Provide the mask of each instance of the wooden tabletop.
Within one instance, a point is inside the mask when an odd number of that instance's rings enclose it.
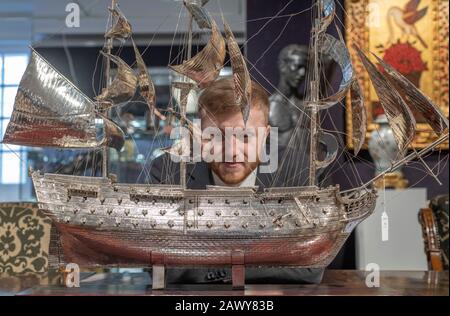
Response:
[[[350,270],[326,270],[322,283],[317,285],[247,285],[244,290],[233,291],[229,284],[211,285],[188,284],[184,285],[168,285],[167,290],[152,291],[150,277],[147,272],[135,273],[116,273],[108,272],[104,273],[82,272],[80,279],[80,288],[69,288],[59,285],[59,274],[54,270],[45,275],[7,276],[0,276],[0,295],[199,295],[240,296],[244,295],[259,296],[270,296],[287,295],[291,296],[306,295],[339,295],[400,296],[415,295],[426,296],[430,295],[443,296],[449,296],[449,272],[415,271],[380,271],[379,287],[368,287],[365,282],[369,272]]]

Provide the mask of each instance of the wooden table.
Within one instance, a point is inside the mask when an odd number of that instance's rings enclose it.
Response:
[[[337,295],[344,296],[351,295],[378,296],[382,295],[389,296],[417,295],[424,296],[449,296],[449,272],[380,271],[380,288],[370,288],[366,286],[366,280],[367,272],[350,270],[326,270],[322,284],[314,285],[247,285],[243,291],[233,291],[229,284],[211,285],[169,285],[166,290],[152,292],[150,278],[147,272],[125,274],[108,272],[102,273],[82,272],[80,279],[80,288],[69,288],[59,285],[59,274],[55,271],[50,271],[47,275],[41,276],[34,275],[11,277],[13,276],[0,276],[0,295],[149,295],[181,295],[240,296],[244,295],[259,296],[274,296],[287,295],[291,296],[310,295]]]

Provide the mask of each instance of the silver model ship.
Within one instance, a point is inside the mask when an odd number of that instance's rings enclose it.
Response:
[[[272,187],[259,193],[255,188],[208,187],[205,191],[186,189],[185,162],[180,163],[180,185],[149,185],[117,183],[107,170],[108,147],[120,150],[124,143],[124,135],[120,128],[107,117],[108,109],[131,99],[137,87],[153,113],[165,118],[155,107],[155,89],[139,51],[133,41],[138,71],[138,75],[119,57],[111,54],[113,40],[125,40],[131,37],[131,26],[113,0],[111,10],[113,24],[106,34],[107,45],[102,53],[107,61],[107,73],[110,61],[118,65],[118,74],[94,101],[88,98],[34,50],[18,90],[12,116],[3,139],[4,143],[42,147],[71,148],[103,148],[103,177],[90,177],[40,173],[32,170],[31,175],[40,209],[52,218],[60,237],[58,245],[61,262],[75,262],[83,266],[154,266],[168,266],[231,265],[235,267],[267,265],[275,266],[326,267],[334,258],[354,228],[374,211],[377,195],[372,183],[385,174],[344,193],[336,186],[321,188],[316,185],[316,172],[330,164],[336,157],[336,152],[330,152],[322,162],[317,157],[318,137],[326,133],[320,129],[319,112],[341,102],[350,90],[354,127],[353,136],[356,154],[363,145],[367,127],[366,110],[348,50],[342,38],[335,38],[325,32],[335,16],[335,3],[331,0],[314,0],[314,20],[311,49],[312,65],[308,98],[303,104],[310,117],[309,187]],[[418,159],[448,139],[448,121],[436,106],[412,84],[393,68],[378,59],[378,69],[359,48],[355,47],[372,81],[401,150],[406,151],[415,134],[415,120],[409,107],[413,107],[421,113],[439,136],[438,140],[419,152],[414,152],[394,163],[387,173],[414,159]],[[236,100],[241,106],[244,118],[248,117],[248,100],[251,79],[245,61],[230,29],[225,22],[225,39],[221,35],[216,23],[199,2],[185,0],[184,4],[198,26],[211,32],[210,42],[196,56],[170,68],[187,78],[182,82],[173,82],[174,87],[181,89],[179,122],[184,125],[187,97],[191,89],[200,89],[218,77],[228,49],[236,85]],[[319,98],[320,58],[325,55],[337,62],[343,73],[339,91],[330,97]],[[96,122],[103,119],[103,139],[97,137]]]

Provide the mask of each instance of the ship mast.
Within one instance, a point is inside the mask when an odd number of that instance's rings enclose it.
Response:
[[[186,115],[189,95],[192,90],[202,89],[210,83],[217,79],[223,66],[226,54],[225,41],[215,22],[203,7],[208,1],[206,0],[183,0],[183,3],[189,13],[189,17],[187,31],[187,40],[185,48],[186,55],[183,62],[178,65],[168,65],[172,70],[182,76],[179,81],[172,81],[172,88],[180,90],[177,96],[180,116],[179,121],[180,126],[184,126],[187,122]],[[200,29],[207,29],[211,31],[211,35],[210,39],[204,48],[194,56],[192,56],[193,32],[193,24],[194,20]],[[190,162],[190,153],[186,156],[186,144],[180,143],[182,152],[180,162],[180,186],[186,189],[186,164]],[[235,39],[231,38],[230,42]],[[242,90],[248,91],[243,88]]]
[[[106,88],[110,86],[111,82],[111,78],[110,73],[111,68],[110,55],[112,51],[113,45],[113,38],[109,37],[106,41],[105,52],[106,52],[105,61],[106,59],[105,76],[104,74]],[[102,151],[102,177],[107,178],[109,174],[109,168],[108,164],[109,160],[109,149],[107,146],[103,146]],[[112,28],[114,24],[112,11],[110,11],[109,17],[110,23],[109,27]],[[111,0],[111,9],[115,9],[118,0]],[[105,108],[102,112],[105,117],[109,117],[109,109]]]
[[[310,105],[310,151],[309,160],[310,164],[309,173],[309,186],[316,186],[317,159],[318,141],[318,134],[319,112],[316,104],[319,100],[319,86],[320,82],[319,71],[319,49],[318,47],[320,31],[322,22],[319,5],[319,1],[315,2],[316,7],[315,11],[317,15],[314,21],[314,26],[312,31],[313,35],[312,37],[313,41],[312,45],[313,63],[313,70],[310,85],[310,97],[311,101]]]
[[[189,15],[188,27],[187,60],[191,59],[192,55],[192,49],[193,27],[193,16]],[[180,122],[180,126],[184,126],[186,122],[185,122],[184,118],[186,117],[187,108],[187,104],[189,93],[189,89],[185,96],[184,93],[179,94],[181,98],[185,98],[186,100],[181,99],[180,106],[181,118]],[[183,159],[181,159],[180,166],[180,185],[184,188],[186,188],[186,161]],[[189,80],[186,76],[185,79],[187,83]]]
[[[185,119],[187,111],[187,106],[189,94],[194,85],[189,82],[189,78],[185,76],[183,82],[175,82],[173,87],[180,89],[180,102],[179,102],[181,117],[179,122],[180,126],[184,126],[186,123]],[[188,24],[188,31],[187,54],[186,58],[187,60],[191,59],[192,55],[192,50],[193,28],[193,17],[190,13]],[[185,157],[182,157],[180,164],[180,185],[183,189],[187,187],[186,180],[186,168],[187,162],[185,161]],[[183,147],[183,155],[185,149]]]

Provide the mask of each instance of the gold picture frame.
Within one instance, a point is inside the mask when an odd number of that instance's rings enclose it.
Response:
[[[367,149],[367,141],[371,133],[378,127],[374,120],[380,108],[376,95],[369,78],[351,45],[356,44],[365,51],[371,51],[390,63],[405,75],[411,75],[409,79],[413,82],[440,107],[444,114],[448,117],[449,109],[449,0],[345,0],[345,6],[347,13],[345,21],[346,33],[346,41],[350,51],[357,76],[362,88],[367,109],[368,125],[365,147]],[[412,145],[415,149],[421,149],[431,142],[437,139],[437,135],[432,131],[431,126],[417,118],[417,133]],[[346,110],[347,144],[349,148],[353,150],[351,109],[350,98],[347,98]],[[447,141],[439,149],[446,149],[450,148]],[[414,62],[408,62],[408,57]]]

